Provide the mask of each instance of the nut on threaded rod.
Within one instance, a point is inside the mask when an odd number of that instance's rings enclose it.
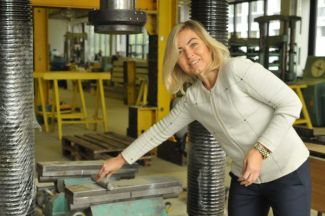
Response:
[[[101,0],[100,5],[100,9],[89,12],[89,23],[95,26],[95,33],[112,34],[134,34],[142,32],[142,28],[146,22],[146,13],[139,10],[135,10],[135,0]]]

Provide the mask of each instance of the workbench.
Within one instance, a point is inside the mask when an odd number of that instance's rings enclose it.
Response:
[[[313,155],[319,157],[325,158],[325,145],[318,144],[305,142],[305,143],[307,147],[311,153],[311,155]]]
[[[104,80],[109,80],[111,76],[109,72],[66,72],[68,71],[56,72],[48,71],[46,72],[35,72],[34,77],[37,83],[38,87],[38,93],[40,97],[41,105],[41,111],[44,121],[45,131],[49,132],[48,121],[48,117],[51,117],[57,120],[58,132],[58,136],[61,141],[62,135],[62,124],[85,124],[88,129],[90,123],[103,123],[105,133],[108,129],[108,121],[107,114],[104,91]],[[69,80],[74,82],[76,87],[76,91],[79,95],[81,103],[81,108],[80,112],[64,113],[61,108],[60,99],[58,80]],[[93,80],[97,82],[96,89],[96,94],[95,113],[92,119],[89,116],[87,110],[86,102],[82,84],[84,80]],[[43,89],[44,82],[49,82],[53,83],[53,102],[51,111],[47,111],[46,106],[47,106]],[[101,106],[102,117],[100,119],[98,116],[98,110]]]

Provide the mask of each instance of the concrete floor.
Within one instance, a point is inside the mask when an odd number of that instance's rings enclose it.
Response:
[[[36,143],[35,148],[36,156],[35,154],[36,161],[52,161],[69,160],[61,155],[61,144],[57,137],[57,128],[53,124],[49,133],[44,132],[38,129],[35,130]],[[138,174],[139,176],[152,175],[164,175],[177,177],[182,183],[184,188],[186,188],[187,180],[187,166],[180,166],[157,158],[153,158],[152,161],[151,166],[141,167]],[[128,108],[121,100],[110,98],[106,98],[109,120],[108,118],[109,126],[109,131],[115,132],[121,134],[126,134],[126,129],[128,125]],[[186,192],[182,192],[178,198],[166,200],[171,202],[172,206],[169,211],[169,216],[186,216]],[[63,135],[72,135],[88,133],[92,131],[86,129],[83,125],[63,125]],[[60,100],[68,103],[71,95],[69,91],[63,91],[62,99]],[[94,98],[92,94],[86,93],[86,97],[88,105],[94,104]],[[227,174],[225,176],[225,183],[227,187],[229,184],[229,178]],[[227,159],[227,167],[226,173],[228,173],[230,163]],[[317,215],[314,211],[310,215]],[[98,131],[102,131],[101,126]],[[92,113],[91,109],[88,113]],[[227,215],[226,210],[224,215]],[[273,215],[272,212],[268,215]]]

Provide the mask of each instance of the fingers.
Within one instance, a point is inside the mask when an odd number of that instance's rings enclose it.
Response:
[[[238,180],[240,183],[240,184],[245,186],[246,187],[254,183],[257,179],[259,175],[259,171],[255,170],[248,166],[247,161],[244,161],[244,171],[242,176],[238,178]]]
[[[248,174],[249,173],[245,174],[245,177],[244,175],[238,178],[238,180],[240,183],[240,184],[245,186],[246,187],[254,183],[256,180],[258,176],[258,175],[252,173]]]
[[[105,166],[104,164],[98,173],[96,177],[96,179],[97,181],[107,176],[111,176],[112,175],[112,171],[106,169]]]
[[[243,175],[238,178],[238,182],[239,181],[241,185],[243,185],[247,186],[251,184],[253,182],[250,182],[251,178],[252,180],[250,172],[248,172],[248,165],[247,161],[248,162],[246,158],[245,159],[243,162]]]
[[[101,179],[105,176],[105,169],[103,165],[102,167],[96,176],[96,179],[97,181]]]
[[[257,179],[260,174],[261,169],[263,160],[260,154],[256,149],[253,149],[249,151],[245,158],[243,162],[243,172],[242,176],[238,178],[238,180],[242,186],[243,185],[246,186],[246,187],[254,183]]]
[[[121,154],[120,155],[114,158],[105,160],[103,165],[99,171],[96,177],[97,180],[99,180],[107,176],[111,176],[114,172],[121,168],[125,163],[125,161]]]

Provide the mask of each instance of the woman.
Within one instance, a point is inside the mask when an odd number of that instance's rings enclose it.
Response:
[[[298,97],[288,86],[259,64],[243,58],[229,58],[229,53],[226,47],[212,38],[200,24],[191,20],[175,26],[168,39],[164,61],[163,74],[166,87],[172,94],[183,90],[183,85],[188,82],[192,83],[180,101],[167,116],[144,133],[117,157],[106,161],[98,174],[98,179],[119,169],[125,163],[133,163],[144,154],[161,143],[180,129],[196,119],[209,130],[216,138],[232,161],[231,176],[232,177],[228,204],[228,212],[230,216],[248,215],[253,216],[266,216],[271,206],[275,216],[306,216],[310,214],[310,181],[307,160],[309,153],[303,142],[296,133],[292,126],[293,122],[300,116],[301,104]]]

